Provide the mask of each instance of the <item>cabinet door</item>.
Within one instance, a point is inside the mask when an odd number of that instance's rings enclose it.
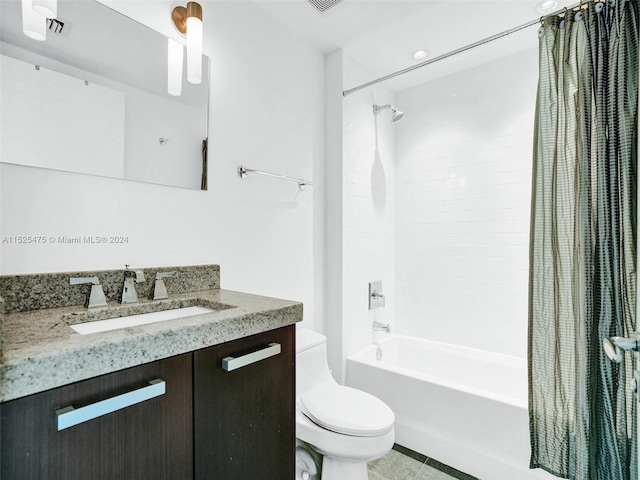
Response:
[[[116,480],[176,480],[193,478],[192,401],[192,355],[187,354],[106,375],[12,401],[0,405],[1,437],[1,450],[0,477],[4,480],[98,480],[103,479]],[[165,393],[155,397],[59,431],[56,411],[69,406],[79,409],[149,386],[149,382],[157,379],[164,381]]]
[[[272,480],[293,480],[295,472],[295,326],[290,326],[194,352],[194,421],[195,443],[195,478],[201,480],[222,480],[249,479]],[[274,346],[266,354],[262,353],[273,343],[281,345],[281,352],[230,371],[223,370],[222,363],[226,357],[239,358],[241,363],[272,353]],[[254,357],[245,357],[253,353]]]

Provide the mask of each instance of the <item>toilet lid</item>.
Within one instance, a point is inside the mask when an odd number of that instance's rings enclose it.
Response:
[[[348,387],[326,383],[315,387],[300,397],[300,410],[315,423],[329,430],[339,433],[355,436],[377,436],[388,432],[393,426],[395,418],[393,412],[386,404],[376,397],[365,392]]]

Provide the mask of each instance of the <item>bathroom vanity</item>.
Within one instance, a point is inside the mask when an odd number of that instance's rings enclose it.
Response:
[[[295,323],[302,319],[301,303],[215,289],[179,292],[178,282],[168,285],[169,299],[158,302],[141,300],[139,304],[125,307],[113,300],[120,292],[103,280],[108,306],[88,314],[97,318],[129,313],[186,304],[223,305],[229,307],[199,315],[87,335],[76,334],[69,325],[78,318],[87,320],[87,309],[81,306],[59,306],[47,309],[14,311],[30,303],[13,290],[17,283],[34,281],[21,275],[12,281],[0,276],[0,286],[7,312],[2,317],[3,356],[0,365],[0,478],[13,479],[210,479],[259,478],[263,480],[294,478],[295,435]],[[189,283],[189,272],[181,272],[185,288],[200,288]],[[57,288],[49,286],[38,289],[46,296]],[[60,283],[53,277],[43,279],[42,285]],[[97,272],[100,278],[109,278],[109,273]],[[52,298],[53,304],[64,300]]]

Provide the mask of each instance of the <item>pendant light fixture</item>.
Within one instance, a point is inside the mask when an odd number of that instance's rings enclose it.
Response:
[[[181,43],[171,38],[168,38],[168,53],[167,57],[168,61],[168,76],[167,89],[169,94],[175,96],[180,96],[182,91],[183,64],[184,48]]]
[[[35,12],[45,17],[45,18],[56,19],[57,17],[57,0],[32,0],[32,7]]]
[[[172,19],[179,32],[186,35],[187,41],[187,79],[190,83],[199,84],[202,82],[202,62],[203,40],[202,8],[200,4],[196,2],[188,2],[186,8],[179,6],[174,8],[172,12]]]
[[[22,13],[23,31],[25,35],[35,40],[42,41],[46,41],[47,17],[34,10],[32,0],[22,0]]]

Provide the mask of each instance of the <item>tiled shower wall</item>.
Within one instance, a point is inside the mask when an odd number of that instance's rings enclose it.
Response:
[[[349,97],[346,103],[346,140],[344,174],[346,178],[344,197],[344,300],[343,315],[347,357],[373,342],[374,336],[371,326],[374,319],[383,322],[394,323],[395,285],[395,195],[394,126],[390,122],[391,115],[389,109],[373,116],[373,104],[395,103],[393,93],[382,86],[357,93]],[[381,279],[386,297],[386,307],[368,311],[368,282]],[[372,76],[346,55],[345,73],[348,85],[355,85],[371,80]]]
[[[537,79],[537,55],[534,49],[399,92],[395,95],[398,106],[407,116],[396,128],[395,170],[396,210],[395,220],[396,326],[401,333],[524,357],[526,352],[528,259],[530,197],[533,127]]]

